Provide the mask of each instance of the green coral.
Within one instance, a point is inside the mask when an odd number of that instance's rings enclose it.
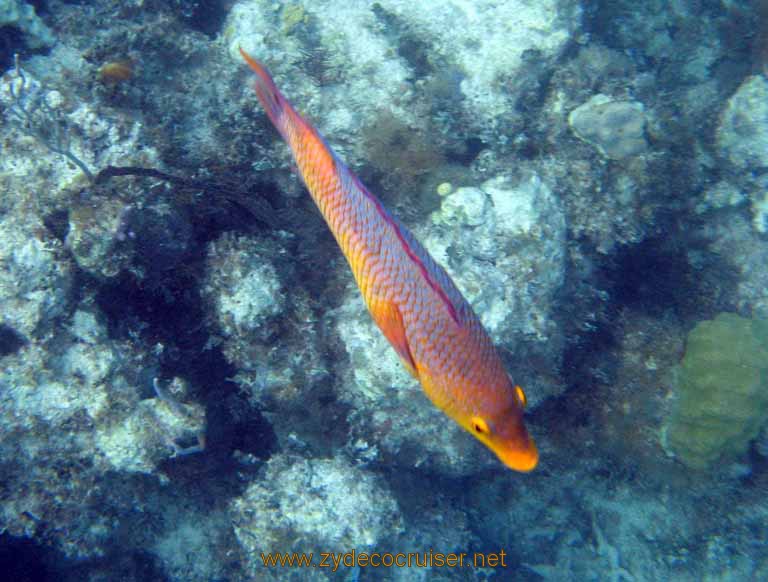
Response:
[[[768,418],[768,322],[743,318],[734,314],[722,313],[713,320],[700,322],[688,335],[685,355],[678,370],[677,387],[679,397],[674,411],[666,428],[666,446],[678,459],[691,468],[702,469],[709,467],[717,460],[733,458],[746,452],[749,442],[756,437]]]
[[[302,5],[298,3],[294,4],[289,4],[284,7],[282,13],[283,32],[286,34],[291,34],[297,26],[309,24],[309,16]]]

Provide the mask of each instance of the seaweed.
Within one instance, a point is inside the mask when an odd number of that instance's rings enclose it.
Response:
[[[14,73],[18,81],[9,83],[9,88],[11,99],[11,104],[8,108],[9,117],[24,134],[35,139],[51,151],[64,157],[80,169],[90,182],[94,182],[94,176],[85,163],[72,151],[71,138],[74,130],[73,126],[64,113],[60,108],[52,107],[47,101],[48,93],[44,91],[34,93],[30,92],[26,77],[19,65],[18,53],[14,57]]]

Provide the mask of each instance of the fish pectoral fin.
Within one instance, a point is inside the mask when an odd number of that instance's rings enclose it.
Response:
[[[413,358],[407,338],[402,315],[399,308],[395,303],[387,301],[376,302],[374,309],[372,310],[373,318],[387,339],[397,352],[402,362],[408,371],[416,378],[418,378],[418,373],[416,364]]]

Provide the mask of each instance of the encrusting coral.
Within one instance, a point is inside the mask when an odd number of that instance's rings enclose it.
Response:
[[[746,452],[749,442],[755,438],[768,417],[768,322],[743,318],[734,314],[722,313],[713,320],[701,322],[688,334],[686,352],[680,366],[677,382],[679,397],[676,407],[664,431],[665,445],[680,461],[691,468],[702,469],[710,467],[717,461],[731,459]]]

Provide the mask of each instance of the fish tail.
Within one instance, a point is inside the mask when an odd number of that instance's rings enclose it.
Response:
[[[256,74],[255,91],[265,111],[278,131],[291,149],[301,176],[315,200],[320,205],[318,190],[316,184],[319,175],[335,180],[339,180],[338,169],[344,165],[337,160],[332,150],[314,126],[302,117],[282,94],[276,86],[266,67],[253,58],[240,48],[240,52],[245,61]]]
[[[285,114],[289,112],[291,108],[288,102],[277,87],[265,66],[245,52],[241,47],[238,47],[241,55],[256,75],[255,91],[260,102],[268,116],[278,131],[285,137],[285,128],[286,118]]]

